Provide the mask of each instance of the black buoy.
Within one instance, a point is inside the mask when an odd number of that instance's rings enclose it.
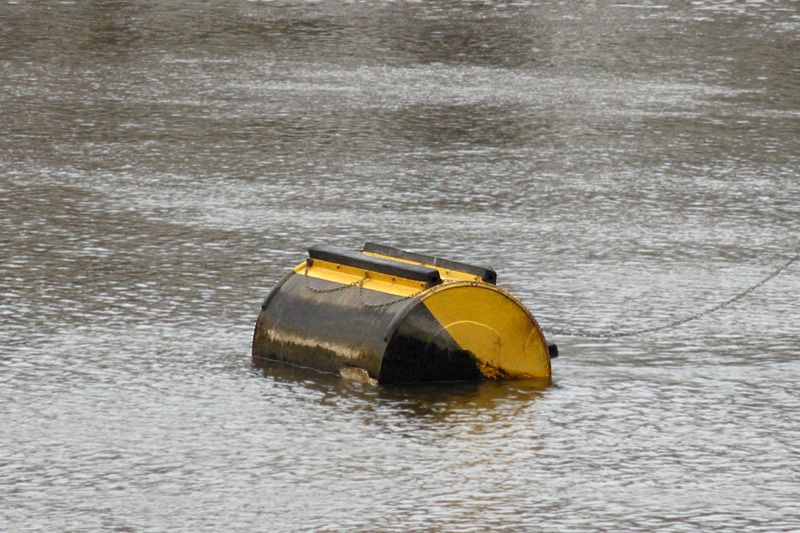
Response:
[[[255,327],[252,356],[255,364],[276,360],[347,376],[359,376],[378,384],[505,378],[536,378],[549,383],[551,379],[550,359],[558,355],[556,345],[547,343],[533,315],[513,296],[496,285],[494,270],[368,243],[361,252],[352,252],[324,246],[310,247],[308,259],[299,264],[273,288],[263,305]]]

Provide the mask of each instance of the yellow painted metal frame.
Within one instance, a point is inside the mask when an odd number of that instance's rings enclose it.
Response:
[[[308,277],[346,285],[360,285],[365,289],[377,291],[398,296],[409,297],[419,293],[429,287],[426,283],[349,266],[317,259],[310,259],[294,267],[294,271],[300,275],[307,275]]]

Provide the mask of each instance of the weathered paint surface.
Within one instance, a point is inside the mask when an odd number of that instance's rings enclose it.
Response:
[[[265,360],[278,360],[337,374],[342,367],[349,366],[365,369],[373,379],[378,379],[382,358],[386,345],[383,335],[396,315],[396,309],[408,305],[413,301],[384,293],[317,279],[312,281],[303,275],[293,274],[286,278],[270,295],[257,320],[253,342],[253,361],[260,365]],[[364,300],[386,305],[364,306]]]
[[[519,302],[506,292],[492,285],[474,283],[451,283],[433,289],[422,301],[425,306],[460,347],[475,355],[486,377],[544,378],[551,376],[550,361],[544,336],[535,320]]]

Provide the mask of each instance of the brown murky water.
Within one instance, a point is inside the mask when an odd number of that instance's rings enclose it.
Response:
[[[494,266],[501,285],[523,298],[546,330],[612,331],[654,327],[706,310],[749,287],[797,254],[800,247],[800,5],[796,2],[147,2],[16,2],[0,6],[0,531],[486,530],[800,530],[800,264],[796,263],[736,303],[675,329],[609,340],[551,335],[563,354],[554,364],[556,385],[542,392],[519,381],[378,390],[284,366],[264,373],[251,367],[249,353],[253,322],[268,288],[315,243],[355,248],[369,240]]]

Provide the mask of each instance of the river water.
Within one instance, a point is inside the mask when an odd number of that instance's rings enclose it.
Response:
[[[590,338],[563,334],[628,332],[680,321],[731,299],[794,258],[800,245],[800,6],[798,2],[688,1],[630,2],[345,2],[147,1],[33,2],[18,0],[0,6],[0,531],[363,531],[800,530],[800,265],[796,262],[743,298],[678,327],[630,337]],[[367,240],[495,267],[500,285],[521,298],[561,349],[550,389],[512,382],[377,389],[294,367],[253,368],[249,355],[254,320],[270,287],[316,243],[356,249]]]

